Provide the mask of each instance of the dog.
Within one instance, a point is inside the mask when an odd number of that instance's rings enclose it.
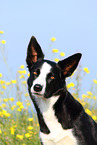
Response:
[[[67,89],[66,86],[66,78],[72,75],[72,74],[75,70],[80,60],[82,55],[81,53],[77,53],[67,58],[56,63],[52,61],[44,59],[44,55],[42,50],[38,42],[34,36],[32,36],[27,49],[27,54],[26,61],[30,74],[30,75],[27,81],[29,93],[32,100],[36,109],[37,114],[40,127],[40,136],[41,144],[44,145],[97,145],[97,125],[95,121],[87,114],[85,113],[84,109],[80,103],[73,97]]]

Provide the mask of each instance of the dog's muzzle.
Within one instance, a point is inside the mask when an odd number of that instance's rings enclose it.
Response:
[[[41,85],[37,84],[35,84],[34,87],[34,91],[37,92],[41,92],[43,87]]]

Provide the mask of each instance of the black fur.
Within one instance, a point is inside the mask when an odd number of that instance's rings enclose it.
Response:
[[[37,62],[33,64],[32,62],[32,68],[31,66],[31,62],[30,65],[28,61],[27,62],[29,69],[30,73],[30,77],[28,79],[28,83],[29,93],[32,100],[35,106],[37,113],[40,126],[40,131],[44,133],[44,134],[48,134],[51,132],[50,131],[45,122],[42,114],[39,107],[38,107],[37,103],[34,98],[35,97],[31,94],[31,90],[30,89],[33,84],[33,81],[39,76],[41,68],[44,63],[45,62],[51,65],[51,69],[49,74],[47,74],[46,79],[46,87],[44,95],[44,98],[47,99],[53,96],[58,96],[59,94],[59,98],[56,103],[52,106],[55,113],[55,115],[61,125],[63,129],[73,129],[73,133],[77,139],[78,141],[78,145],[97,145],[97,125],[95,121],[87,114],[85,113],[84,109],[80,103],[67,91],[66,85],[65,78],[71,75],[76,68],[78,64],[82,54],[78,53],[67,58],[62,61],[59,61],[56,65],[56,63],[51,61],[45,60],[42,58],[44,57],[42,50],[41,51],[37,50],[39,48],[40,50],[40,46],[36,49],[36,51],[41,53],[41,54],[38,55],[43,57],[40,57],[40,60],[37,59]],[[27,61],[31,55],[29,56],[30,52],[29,48],[27,54]],[[34,75],[33,73],[34,71],[37,72],[37,75]],[[53,78],[55,79],[51,79],[51,76],[55,77]],[[42,145],[43,145],[42,140],[41,141]],[[33,45],[31,41],[30,44],[32,44]]]

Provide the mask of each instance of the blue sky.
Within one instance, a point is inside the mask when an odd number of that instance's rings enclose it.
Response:
[[[50,58],[52,54],[50,49],[49,51],[49,55],[47,54],[48,50],[51,36],[56,38],[56,42],[52,45],[52,48],[60,49],[58,50],[66,53],[65,57],[67,57],[77,52],[82,52],[83,56],[81,60],[81,65],[84,67],[88,67],[91,73],[87,75],[88,85],[93,79],[97,79],[96,74],[97,76],[97,0],[80,0],[82,1],[74,0],[47,0],[49,1],[44,0],[38,1],[40,0],[19,0],[15,1],[11,0],[2,0],[4,1],[0,1],[0,30],[2,30],[5,32],[2,36],[0,35],[1,39],[2,39],[6,40],[5,51],[8,58],[8,63],[12,72],[13,72],[14,76],[19,66],[23,64],[26,65],[25,61],[26,55],[27,46],[29,42],[31,36],[34,35],[37,39],[41,46],[45,54],[45,57]],[[5,76],[6,72],[6,69],[4,65],[1,56],[0,58],[0,72],[4,74]],[[58,54],[57,56],[54,57],[58,57]]]

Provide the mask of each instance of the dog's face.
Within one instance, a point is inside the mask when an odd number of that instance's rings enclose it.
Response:
[[[30,92],[33,94],[35,94],[39,96],[40,97],[48,98],[54,95],[57,95],[62,88],[64,88],[64,78],[63,80],[62,75],[60,70],[57,66],[56,63],[46,60],[42,60],[42,61],[37,62],[33,67],[30,72],[30,77],[28,79],[28,85],[30,89]]]
[[[27,62],[30,73],[30,77],[28,79],[28,87],[31,95],[37,95],[39,97],[49,98],[53,96],[58,95],[62,89],[66,87],[65,82],[65,78],[71,75],[76,68],[81,57],[81,55],[82,54],[78,53],[67,58],[62,61],[60,61],[57,63],[47,60],[43,60],[44,56],[40,46],[35,38],[36,37],[32,37],[28,46],[27,55],[27,57],[26,62]]]

